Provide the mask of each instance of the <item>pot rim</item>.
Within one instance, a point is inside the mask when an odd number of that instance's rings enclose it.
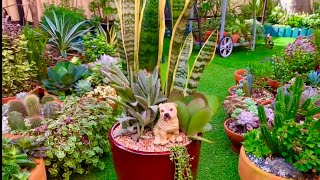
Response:
[[[247,154],[246,155],[245,150],[243,146],[242,145],[240,151],[239,160],[240,158],[245,162],[243,163],[247,165],[252,169],[253,169],[258,172],[264,176],[270,177],[270,179],[279,180],[288,180],[288,179],[281,177],[268,173],[264,171],[258,167],[248,159]]]
[[[271,95],[271,98],[266,100],[259,100],[255,98],[249,97],[250,98],[257,101],[270,101],[268,100],[273,101],[275,98],[275,96],[269,91],[265,89],[263,89],[264,91],[270,95]],[[232,86],[228,88],[228,93],[229,91],[230,96],[234,96],[237,94],[233,94],[231,90],[236,87],[238,86],[236,85],[232,85]]]
[[[154,155],[169,156],[171,153],[170,151],[156,152],[149,152],[134,150],[126,147],[115,141],[115,139],[114,139],[112,134],[113,134],[115,128],[116,128],[121,124],[118,122],[110,129],[109,134],[109,140],[119,148],[128,152],[138,155],[144,155],[148,156],[149,154],[149,156]],[[187,149],[195,140],[192,140],[190,144],[186,145]]]
[[[231,134],[235,134],[233,135],[244,137],[244,136],[234,132],[228,128],[227,123],[233,120],[230,118],[229,118],[225,120],[224,123],[224,127],[225,131],[229,132]]]

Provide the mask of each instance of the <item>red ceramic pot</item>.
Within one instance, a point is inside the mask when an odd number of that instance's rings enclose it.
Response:
[[[119,126],[119,123],[116,123],[111,129],[109,133],[109,139],[111,146],[112,155],[114,163],[114,166],[118,180],[137,180],[142,179],[149,180],[170,180],[174,179],[175,169],[174,164],[169,157],[171,152],[143,152],[129,149],[123,146],[115,141],[112,135],[115,128]],[[186,146],[191,157],[193,157],[192,161],[190,161],[192,171],[194,179],[196,179],[198,167],[201,144],[200,141],[193,140],[190,144]]]
[[[231,149],[235,152],[239,154],[241,146],[242,146],[242,142],[244,141],[244,137],[243,136],[236,133],[230,130],[227,125],[233,120],[229,118],[230,119],[227,119],[224,123],[224,130],[228,138],[230,139],[231,143]]]
[[[44,92],[44,90],[39,86],[37,86],[37,87],[29,92],[27,93],[30,94],[43,94]],[[5,104],[12,100],[14,100],[17,98],[15,96],[13,97],[2,98],[2,104]]]
[[[279,87],[280,83],[278,81],[270,79],[269,77],[267,80],[267,81],[270,86],[274,89],[277,89]]]
[[[12,100],[15,100],[17,98],[15,97],[9,97],[5,98],[2,98],[2,104],[5,104]]]
[[[237,70],[234,72],[234,76],[236,83],[237,85],[240,81],[241,80],[245,77],[242,76],[247,72],[245,69],[239,69],[241,70]]]
[[[239,33],[235,33],[237,34],[232,34],[231,36],[233,43],[237,43],[238,42],[240,37]]]

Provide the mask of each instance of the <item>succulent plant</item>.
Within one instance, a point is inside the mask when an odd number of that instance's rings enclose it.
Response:
[[[235,121],[237,125],[243,126],[247,131],[249,131],[251,130],[259,127],[259,119],[256,114],[252,113],[254,112],[245,111],[241,111],[241,113],[236,117],[236,121]]]
[[[119,59],[115,57],[110,56],[105,54],[104,54],[100,56],[100,59],[96,59],[96,61],[91,63],[86,64],[91,68],[95,67],[97,64],[101,64],[101,67],[106,67],[104,66],[111,67],[109,66],[114,65],[120,67],[118,66],[119,64]]]
[[[244,81],[243,82],[243,91],[245,96],[247,97],[251,97],[251,90],[253,89],[251,89],[248,81],[246,80]]]
[[[101,101],[107,101],[109,103],[113,102],[106,97],[111,96],[117,97],[116,90],[110,86],[108,85],[101,85],[99,86],[98,86],[94,89],[91,91],[87,93],[87,97],[94,97]]]
[[[55,66],[54,68],[49,68],[48,73],[49,79],[42,80],[42,82],[45,88],[50,92],[56,95],[66,95],[66,92],[70,90],[78,80],[83,79],[84,79],[89,76],[89,71],[83,66],[76,66],[69,61],[65,62],[58,62]]]
[[[244,105],[245,103],[243,101],[244,97],[236,96],[227,96],[223,103],[223,107],[229,115],[233,113],[233,111],[237,108],[242,108],[246,107]]]
[[[206,96],[202,94],[198,93],[193,93],[189,95],[185,96],[180,92],[176,90],[173,90],[170,95],[168,101],[171,102],[175,102],[177,105],[177,114],[179,121],[179,126],[182,131],[190,138],[201,140],[208,142],[212,142],[208,140],[201,137],[197,136],[197,134],[205,131],[211,126],[208,122],[211,120],[216,111],[218,107],[218,99],[214,96]]]
[[[9,113],[8,114],[8,124],[11,130],[26,130],[27,128],[26,129],[24,118],[22,113],[14,111],[13,111]]]
[[[30,128],[33,129],[37,127],[41,126],[42,120],[43,122],[43,117],[39,115],[34,116],[28,118],[30,124]]]
[[[77,94],[81,96],[87,93],[88,92],[93,90],[93,88],[91,86],[91,82],[90,82],[86,80],[80,80],[75,84],[74,88],[76,93]]]
[[[9,101],[8,105],[9,105],[8,109],[8,113],[9,113],[14,111],[22,113],[23,117],[26,117],[28,115],[27,112],[26,108],[23,102],[24,101],[18,100],[12,100],[10,101]]]
[[[48,102],[54,101],[55,100],[53,96],[47,95],[48,96],[43,96],[41,99],[41,104],[46,104]]]
[[[243,90],[244,89],[237,89],[236,91],[236,95],[239,96],[244,96],[245,94]]]
[[[42,113],[44,117],[45,118],[49,118],[53,119],[58,115],[59,109],[60,111],[62,107],[60,103],[53,101],[49,102],[48,102],[42,106]]]
[[[315,87],[319,87],[320,85],[320,72],[318,71],[311,71],[308,75],[308,82],[309,82],[311,86]]]
[[[156,119],[158,111],[158,105],[168,99],[160,92],[160,81],[158,72],[158,68],[154,69],[153,75],[141,70],[135,76],[131,70],[129,73],[130,80],[128,80],[121,70],[116,66],[112,65],[107,72],[103,71],[105,76],[104,82],[110,83],[110,86],[116,89],[117,93],[121,98],[121,100],[111,96],[108,96],[109,99],[114,101],[123,107],[124,112],[121,118],[118,118],[118,121],[122,124],[122,128],[117,135],[124,133],[131,133],[133,139],[137,140],[143,135],[148,128],[152,128]]]
[[[24,98],[29,94],[26,92],[20,92],[16,94],[16,98],[22,101],[24,100]]]
[[[25,106],[29,117],[37,116],[41,115],[41,111],[40,100],[38,96],[33,94],[26,96],[24,102],[24,104]]]

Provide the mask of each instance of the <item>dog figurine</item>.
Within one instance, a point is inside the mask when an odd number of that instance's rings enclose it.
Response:
[[[155,137],[154,144],[157,145],[161,144],[162,145],[166,145],[169,141],[173,143],[178,142],[182,142],[182,138],[179,134],[179,121],[177,117],[177,113],[176,104],[174,103],[166,103],[162,104],[159,104],[160,116],[160,117],[153,130]]]

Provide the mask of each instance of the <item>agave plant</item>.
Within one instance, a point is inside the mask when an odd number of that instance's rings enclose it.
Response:
[[[129,75],[130,79],[127,79],[121,70],[116,66],[112,65],[109,71],[102,71],[107,77],[103,80],[111,85],[110,86],[116,89],[117,93],[121,98],[121,100],[111,96],[108,96],[108,98],[116,102],[122,106],[124,111],[122,117],[118,118],[118,120],[121,124],[122,128],[116,136],[124,133],[128,133],[132,134],[132,138],[136,140],[144,134],[148,128],[152,128],[156,119],[158,111],[158,104],[159,104],[167,100],[167,98],[161,94],[160,81],[157,67],[153,72],[153,74],[149,74],[148,72],[141,70],[137,74],[133,74],[133,72],[129,70]]]
[[[49,43],[59,50],[60,54],[64,57],[66,57],[68,49],[69,50],[74,50],[80,52],[82,52],[82,50],[76,46],[80,44],[78,43],[74,43],[73,41],[82,36],[87,32],[89,31],[89,29],[83,30],[79,30],[80,26],[84,24],[87,21],[82,21],[78,23],[72,27],[71,26],[68,19],[66,21],[64,14],[61,19],[58,19],[56,14],[53,10],[52,12],[54,17],[54,22],[51,21],[49,17],[45,16],[45,19],[48,25],[47,27],[45,24],[41,24],[42,28],[51,36],[49,40]]]
[[[97,30],[99,34],[103,35],[103,36],[108,44],[115,45],[117,42],[116,33],[116,29],[114,25],[110,28],[108,27],[110,26],[107,26],[107,30],[105,31],[101,25],[102,24],[99,24]]]
[[[66,95],[65,93],[72,88],[77,81],[83,78],[84,79],[89,76],[89,73],[87,69],[83,66],[76,66],[69,61],[65,62],[58,62],[55,66],[54,68],[49,68],[48,73],[49,79],[42,80],[42,82],[45,88],[50,92],[57,95]]]
[[[320,85],[320,72],[318,71],[311,71],[308,75],[308,82],[309,82],[311,86],[315,87],[319,87]]]

